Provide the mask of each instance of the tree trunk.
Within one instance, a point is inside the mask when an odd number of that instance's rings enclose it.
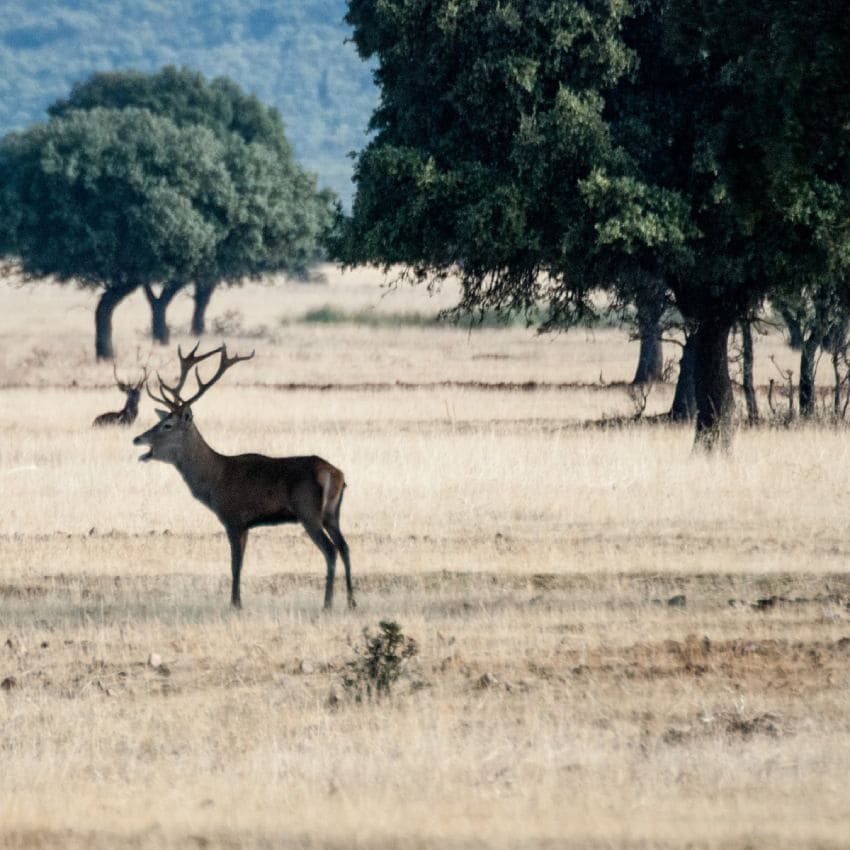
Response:
[[[695,341],[694,334],[689,334],[686,339],[679,365],[679,373],[670,414],[671,421],[686,422],[693,421],[696,415],[696,403],[694,382]]]
[[[695,395],[697,411],[696,422],[695,445],[709,451],[719,448],[728,448],[731,444],[733,422],[734,402],[728,366],[728,339],[732,322],[719,318],[710,318],[701,322],[695,333],[695,361],[694,365]]]
[[[758,422],[759,416],[753,375],[754,353],[752,323],[749,319],[745,319],[740,322],[742,337],[742,351],[743,385],[748,421],[752,426]]]
[[[194,306],[191,324],[191,331],[194,336],[202,336],[205,332],[205,314],[215,287],[215,283],[205,282],[196,282],[194,289]]]
[[[836,421],[842,418],[842,390],[844,382],[844,377],[841,370],[841,359],[838,350],[833,350],[831,357],[833,368],[834,381],[833,388],[833,416]]]
[[[830,353],[833,367],[834,380],[833,391],[833,416],[836,421],[844,417],[844,405],[842,398],[844,391],[845,377],[842,371],[842,363],[846,357],[848,341],[847,336],[850,329],[850,317],[844,315],[840,320],[832,323],[823,343],[824,348]]]
[[[815,377],[817,354],[819,346],[819,339],[815,334],[811,334],[803,343],[801,347],[799,389],[799,408],[801,417],[810,418],[816,413]]]
[[[780,313],[785,323],[789,333],[789,345],[794,350],[798,350],[802,348],[804,338],[801,323],[793,313],[788,308],[780,308]]]
[[[95,313],[95,347],[96,359],[101,360],[114,359],[114,352],[112,336],[112,319],[113,313],[118,304],[131,293],[132,288],[123,289],[107,288],[102,294],[98,302]]]
[[[640,345],[637,369],[632,384],[639,384],[652,383],[662,380],[663,366],[663,354],[661,338],[660,315],[652,315],[639,309],[637,318],[640,341]]]
[[[164,285],[159,296],[156,296],[149,284],[144,284],[144,291],[150,305],[152,314],[152,326],[151,333],[152,339],[162,345],[167,345],[170,341],[170,331],[167,323],[166,314],[167,308],[181,287],[181,284],[171,281]]]
[[[152,312],[152,326],[151,331],[152,339],[162,345],[167,345],[170,341],[170,332],[166,318],[166,306],[159,299],[151,304]]]
[[[637,313],[636,318],[640,343],[640,348],[637,368],[632,384],[652,383],[662,379],[663,365],[661,334],[661,321],[666,305],[664,288],[657,285],[657,280],[654,285],[639,289],[635,299]]]

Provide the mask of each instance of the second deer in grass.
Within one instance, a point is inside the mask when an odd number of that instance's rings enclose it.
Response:
[[[195,498],[211,509],[223,524],[230,544],[232,580],[231,604],[241,608],[240,577],[248,532],[253,527],[299,522],[325,557],[327,570],[324,601],[325,609],[332,606],[337,551],[344,564],[349,607],[355,607],[348,545],[340,530],[339,519],[345,481],[341,471],[318,456],[272,458],[259,454],[221,455],[207,444],[194,424],[191,406],[233,365],[255,355],[228,357],[225,345],[198,356],[196,347],[184,357],[178,346],[181,374],[173,388],[159,379],[159,398],[148,390],[150,397],[168,409],[158,411],[160,422],[133,440],[134,444],[150,446],[140,461],[160,460],[175,466]],[[217,371],[209,381],[203,382],[196,364],[216,354],[221,354]],[[198,391],[187,400],[180,397],[188,374],[194,366]]]
[[[115,365],[113,363],[113,371],[117,388],[127,396],[124,408],[120,411],[104,413],[96,417],[93,421],[92,426],[97,427],[116,425],[128,426],[134,422],[137,416],[141,390],[147,378],[147,369],[144,368],[142,377],[137,384],[125,384],[119,379]]]

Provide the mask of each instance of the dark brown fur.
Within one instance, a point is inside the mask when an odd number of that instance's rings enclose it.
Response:
[[[125,393],[126,397],[125,405],[120,411],[104,413],[96,417],[92,423],[92,427],[102,427],[112,425],[128,426],[134,422],[137,416],[141,391],[147,376],[147,370],[137,385],[127,384],[120,381],[115,373],[116,385],[121,392]]]
[[[223,524],[231,547],[232,605],[241,608],[240,577],[248,532],[253,527],[299,522],[325,557],[327,569],[324,606],[331,608],[337,551],[344,563],[349,608],[355,607],[348,546],[340,530],[339,519],[345,480],[342,472],[320,457],[310,456],[275,458],[254,454],[228,456],[217,453],[207,444],[194,424],[190,402],[199,398],[200,392],[188,402],[173,402],[163,396],[160,400],[172,407],[170,412],[158,411],[162,421],[134,439],[134,444],[151,446],[139,460],[159,460],[175,465],[194,497],[211,509]],[[215,378],[203,388],[210,386],[234,360],[228,362],[223,346],[222,364]],[[180,361],[194,364],[193,353]],[[187,367],[176,390],[182,387]]]

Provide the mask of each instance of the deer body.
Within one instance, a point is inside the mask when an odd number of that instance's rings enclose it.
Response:
[[[112,425],[118,425],[127,426],[133,423],[137,417],[138,413],[138,396],[133,404],[129,398],[122,411],[104,413],[96,417],[93,421],[92,427],[102,427]]]
[[[113,369],[117,386],[120,391],[125,393],[126,397],[125,405],[120,411],[104,413],[96,417],[92,423],[92,427],[102,427],[112,425],[118,425],[127,426],[133,423],[137,417],[141,390],[147,376],[147,370],[145,369],[143,376],[137,384],[126,384],[120,381],[113,365]]]
[[[241,607],[240,578],[248,531],[254,527],[300,522],[325,557],[327,570],[324,605],[331,608],[337,552],[344,563],[349,607],[354,607],[349,550],[339,526],[340,509],[345,482],[342,472],[323,459],[315,456],[273,458],[258,454],[221,455],[208,445],[194,424],[190,404],[232,364],[246,358],[228,359],[223,347],[193,360],[194,351],[182,362],[191,364],[220,350],[223,355],[218,375],[201,389],[190,401],[178,403],[164,396],[158,399],[171,407],[170,412],[158,411],[160,423],[134,439],[134,444],[150,446],[150,450],[140,457],[140,461],[159,460],[174,465],[196,499],[213,511],[225,528],[231,548],[232,606]],[[177,392],[182,386],[188,368],[184,368]],[[161,388],[174,392],[161,382]]]

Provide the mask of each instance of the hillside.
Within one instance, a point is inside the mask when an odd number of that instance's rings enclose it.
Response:
[[[151,72],[167,64],[188,65],[211,77],[225,75],[281,111],[298,158],[310,170],[319,174],[320,184],[332,187],[348,204],[351,194],[351,161],[347,154],[364,146],[366,125],[377,98],[369,67],[359,59],[352,44],[345,42],[350,32],[343,21],[346,0],[306,0],[296,3],[272,3],[265,0],[115,0],[107,4],[90,0],[49,0],[40,4],[4,3],[0,22],[0,134],[44,118],[47,105],[66,94],[72,84],[96,71],[130,67]]]

